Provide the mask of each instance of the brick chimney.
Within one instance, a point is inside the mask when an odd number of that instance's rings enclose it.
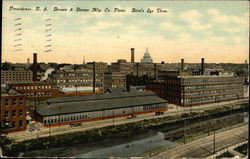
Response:
[[[204,68],[205,70],[204,63],[204,58],[201,58],[201,75],[204,75]]]
[[[184,71],[184,59],[181,59],[181,72]]]
[[[95,94],[96,78],[96,75],[95,70],[96,72],[95,68],[96,70],[95,65],[95,60],[93,63],[93,94]]]
[[[135,48],[131,48],[131,63],[134,63],[135,62],[134,57],[134,52]]]
[[[37,53],[33,53],[33,65],[32,69],[33,75],[33,81],[37,81],[37,71],[38,67],[37,60]]]

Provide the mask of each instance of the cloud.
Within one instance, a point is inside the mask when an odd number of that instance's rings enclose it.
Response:
[[[165,29],[170,30],[179,30],[182,28],[180,26],[175,24],[171,22],[166,22],[159,24],[159,25]]]
[[[194,21],[195,22],[191,22],[190,26],[189,26],[192,30],[197,31],[205,30],[213,28],[212,27],[212,25],[210,24],[201,24],[200,22]]]
[[[212,28],[212,25],[210,24],[202,24],[200,21],[202,17],[202,15],[199,11],[195,10],[190,10],[185,12],[180,15],[181,19],[183,19],[183,20],[188,22],[189,23],[188,27],[193,30],[196,31],[200,31],[210,29]]]
[[[224,31],[227,32],[232,33],[236,33],[241,32],[241,29],[239,28],[231,28],[227,27],[229,28],[224,28]]]
[[[212,8],[213,9],[208,9],[207,12],[211,17],[212,21],[216,23],[226,23],[239,24],[240,26],[241,27],[248,28],[249,24],[248,21],[249,23],[249,13],[246,13],[240,16],[230,15],[231,16],[221,13],[218,9]]]
[[[191,10],[187,11],[183,13],[180,15],[181,19],[185,20],[186,21],[191,22],[199,20],[202,16],[200,12],[196,10]]]
[[[121,23],[117,22],[112,22],[100,21],[96,23],[93,25],[87,27],[89,28],[84,28],[84,32],[86,32],[86,30],[87,30],[93,33],[101,34],[108,33],[104,30],[115,28],[113,27],[117,27],[121,26]]]
[[[208,9],[207,12],[209,14],[212,16],[212,20],[217,23],[225,23],[230,21],[230,17],[221,13],[216,9]]]
[[[182,32],[177,35],[178,39],[178,41],[185,42],[189,42],[193,41],[192,36],[190,34],[183,32]]]

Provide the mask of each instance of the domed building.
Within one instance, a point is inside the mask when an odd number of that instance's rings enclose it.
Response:
[[[144,54],[143,58],[141,59],[141,63],[153,63],[153,59],[151,58],[150,53],[149,53],[147,48],[146,47],[146,52]]]

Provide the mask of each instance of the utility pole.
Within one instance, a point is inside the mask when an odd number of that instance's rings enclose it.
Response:
[[[60,109],[61,109],[59,105],[58,109],[59,111],[59,127],[60,129],[60,124],[61,120],[60,119]]]
[[[213,147],[213,151],[215,155],[215,129],[214,131],[214,137],[213,144],[214,142]]]
[[[149,156],[151,157],[151,136],[152,138],[151,130],[149,130],[150,134],[150,152]]]
[[[114,125],[114,111],[112,111],[113,121],[113,127]]]
[[[208,114],[209,120],[208,118],[209,126],[208,131],[208,135],[210,135],[211,123],[210,114]]]
[[[49,136],[51,136],[51,132],[50,123],[50,116],[48,122],[49,120],[48,124],[49,122]]]
[[[184,144],[186,144],[186,118],[184,121]]]

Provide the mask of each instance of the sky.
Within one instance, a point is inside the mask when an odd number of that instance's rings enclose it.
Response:
[[[118,1],[72,1],[68,0],[54,1],[37,1],[21,0],[17,1],[3,0],[2,21],[2,61],[14,62],[22,63],[27,61],[28,57],[32,63],[33,53],[38,53],[38,62],[49,62],[82,64],[84,57],[86,62],[91,61],[112,63],[117,61],[117,59],[125,59],[130,62],[130,48],[135,48],[135,61],[139,63],[147,47],[154,62],[177,63],[183,57],[186,62],[195,63],[199,63],[201,58],[205,58],[205,62],[214,63],[242,63],[249,58],[249,2],[245,1]],[[31,11],[21,11],[16,9],[24,7],[33,9]],[[89,12],[76,11],[77,7],[84,9],[89,9]],[[125,12],[114,12],[114,8],[125,9]],[[133,8],[145,10],[143,12],[131,12]],[[67,9],[67,11],[53,11],[54,7],[62,9]],[[92,12],[92,8],[99,8],[103,12]],[[156,13],[158,8],[167,12]],[[154,10],[152,13],[147,13],[147,9]],[[107,7],[112,12],[104,12]],[[35,7],[39,7],[40,11],[35,11]],[[42,10],[46,7],[46,11]]]

